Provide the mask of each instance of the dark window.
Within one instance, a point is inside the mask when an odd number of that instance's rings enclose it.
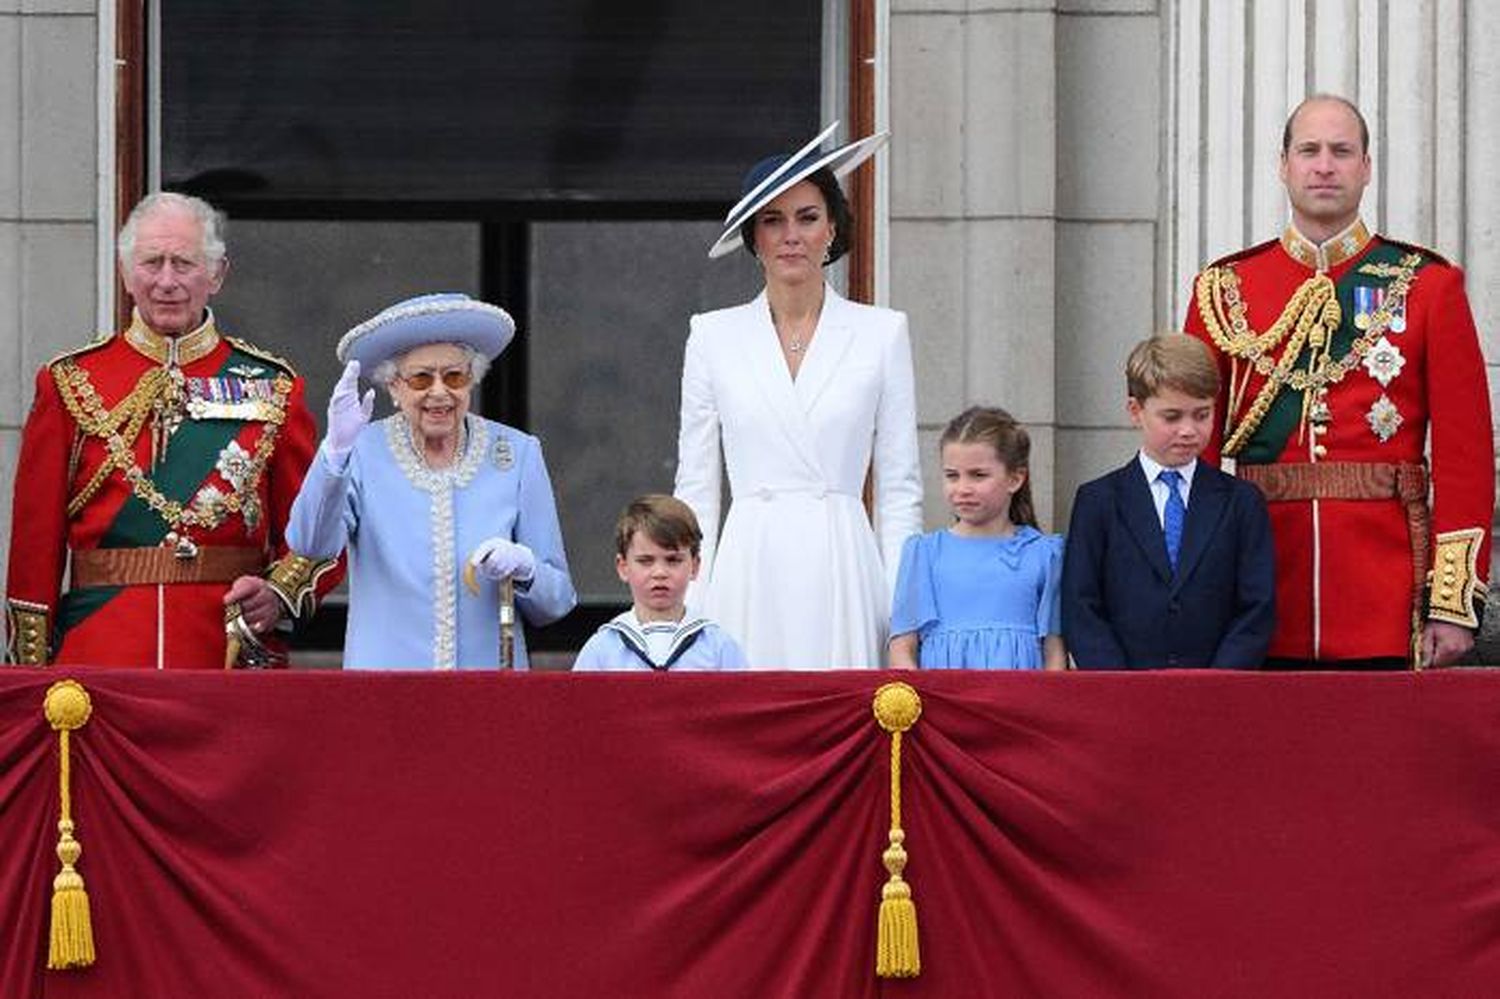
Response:
[[[162,4],[162,177],[164,186],[191,186],[208,195],[246,200],[544,202],[723,202],[756,158],[818,130],[822,5],[812,0],[655,0],[547,0],[400,2],[385,0],[250,0],[208,3],[165,0]]]

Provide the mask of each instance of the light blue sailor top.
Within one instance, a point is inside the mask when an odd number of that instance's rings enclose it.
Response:
[[[286,538],[293,550],[317,558],[331,557],[348,546],[350,595],[343,664],[346,669],[412,669],[497,668],[499,664],[499,583],[481,578],[477,597],[463,587],[462,572],[466,558],[481,541],[498,534],[530,547],[537,561],[532,581],[514,587],[518,620],[538,627],[561,617],[576,605],[549,477],[537,438],[513,428],[469,413],[462,456],[451,468],[434,470],[424,465],[412,442],[405,418],[399,413],[364,428],[341,471],[321,447],[292,507]],[[515,667],[528,667],[524,628],[515,629]]]
[[[689,615],[681,622],[641,622],[630,609],[602,626],[586,643],[574,663],[573,671],[596,671],[683,670],[722,671],[748,669],[748,664],[740,647],[725,631],[705,618]]]

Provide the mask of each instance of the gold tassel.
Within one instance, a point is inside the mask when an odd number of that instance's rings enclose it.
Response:
[[[80,728],[88,721],[91,713],[91,701],[85,689],[74,680],[63,680],[49,686],[44,703],[44,713],[52,728],[59,732],[60,796],[59,842],[56,851],[62,866],[54,880],[52,903],[48,968],[55,970],[88,967],[96,961],[88,898],[82,877],[75,868],[83,849],[73,835],[70,795],[70,732]]]
[[[900,752],[902,733],[910,729],[921,715],[921,702],[917,692],[903,681],[883,685],[877,690],[874,701],[875,718],[882,728],[891,734],[891,824],[888,847],[881,856],[889,874],[879,907],[876,974],[882,978],[913,978],[921,974],[916,909],[910,886],[902,877],[907,861],[901,817],[900,770]]]

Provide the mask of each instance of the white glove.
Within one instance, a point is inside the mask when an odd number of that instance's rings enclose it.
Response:
[[[502,537],[497,536],[482,541],[470,555],[468,561],[481,576],[497,581],[509,577],[522,584],[532,579],[535,569],[535,557],[530,548]]]
[[[362,399],[359,395],[358,384],[361,363],[356,360],[349,360],[331,395],[328,406],[328,424],[324,443],[333,458],[342,459],[351,451],[360,432],[370,421],[373,411],[375,393],[373,388],[368,389]]]

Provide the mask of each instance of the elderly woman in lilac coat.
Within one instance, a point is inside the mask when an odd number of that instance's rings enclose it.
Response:
[[[327,433],[292,509],[287,535],[295,550],[320,558],[349,549],[350,606],[344,653],[344,668],[496,668],[499,664],[501,586],[507,578],[513,584],[516,609],[525,625],[542,626],[564,616],[576,604],[549,477],[537,438],[469,412],[474,386],[515,334],[511,317],[498,307],[457,294],[437,294],[401,301],[351,330],[338,344],[338,358],[347,364],[329,402]],[[374,388],[359,395],[360,374],[389,391],[397,412],[372,423]],[[515,640],[515,666],[527,667],[524,628]]]

